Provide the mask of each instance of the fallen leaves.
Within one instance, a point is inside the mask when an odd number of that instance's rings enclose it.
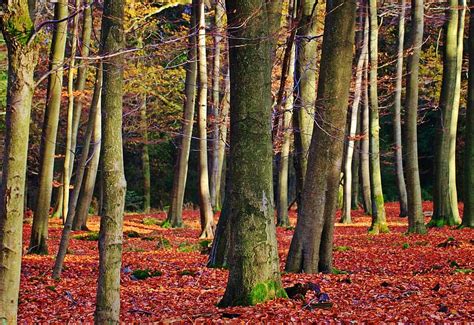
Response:
[[[398,219],[398,205],[388,203],[387,210],[391,233],[374,236],[366,234],[370,219],[360,211],[354,211],[352,225],[337,225],[335,233],[334,266],[340,274],[282,274],[285,287],[311,283],[318,286],[330,299],[317,294],[313,288],[303,295],[305,300],[279,299],[251,307],[235,307],[220,309],[215,306],[224,293],[228,271],[206,268],[207,256],[200,252],[206,246],[199,241],[199,211],[186,211],[184,218],[186,229],[165,229],[159,226],[165,218],[164,214],[127,216],[125,221],[121,289],[121,320],[126,323],[169,322],[189,323],[216,322],[286,322],[307,323],[324,321],[347,322],[399,322],[442,321],[459,322],[474,319],[474,307],[472,303],[474,280],[472,273],[461,271],[474,269],[473,229],[430,229],[428,235],[406,235],[406,219]],[[24,255],[23,261],[19,310],[19,323],[54,321],[60,323],[93,322],[98,261],[97,241],[80,240],[80,236],[72,238],[69,253],[66,258],[62,280],[56,281],[51,278],[54,256],[61,235],[60,220],[52,220],[49,243],[51,256]],[[278,232],[280,260],[283,267],[293,230],[280,228]],[[132,273],[137,270],[158,274],[139,281],[132,278]],[[92,232],[98,232],[99,218],[92,218],[88,226]],[[24,224],[24,239],[30,238],[31,225]],[[75,235],[87,236],[89,232],[79,232]],[[153,222],[142,222],[146,218],[154,218]],[[296,222],[292,213],[292,223]]]

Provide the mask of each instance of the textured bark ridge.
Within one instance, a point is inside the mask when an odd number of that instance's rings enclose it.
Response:
[[[229,26],[241,26],[232,30],[229,40],[230,50],[231,114],[230,184],[228,202],[230,229],[229,278],[224,296],[219,305],[223,307],[235,305],[250,305],[286,295],[281,283],[277,248],[273,206],[271,122],[271,45],[269,38],[268,20],[265,1],[261,0],[228,0],[227,4]]]
[[[0,323],[7,324],[16,324],[21,263],[25,183],[31,106],[34,88],[34,71],[38,56],[38,47],[35,41],[28,44],[28,40],[33,30],[33,23],[30,18],[27,0],[16,0],[0,5],[3,12],[0,18],[0,27],[8,49],[8,73],[5,141],[4,148],[2,181],[0,193],[1,198],[0,203]]]
[[[102,107],[103,111],[102,150],[101,154],[103,185],[103,205],[101,216],[99,238],[99,272],[96,301],[95,324],[118,324],[120,312],[120,274],[122,258],[123,226],[123,216],[125,199],[126,185],[124,174],[122,140],[123,55],[116,55],[103,61],[103,70]],[[105,0],[101,32],[102,54],[118,53],[123,49],[125,41],[123,27],[124,21],[124,0]]]
[[[345,129],[351,74],[351,67],[353,51],[356,8],[356,1],[339,0],[328,3],[325,24],[321,62],[320,79],[318,86],[316,109],[319,113],[316,123],[309,154],[307,175],[305,181],[301,208],[294,236],[291,243],[286,266],[286,271],[311,273],[322,272],[332,272],[332,248],[334,225],[334,220],[343,152],[343,141],[345,134]]]

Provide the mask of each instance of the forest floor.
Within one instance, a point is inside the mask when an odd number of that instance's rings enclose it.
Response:
[[[125,216],[121,302],[121,320],[125,322],[147,322],[158,321],[166,323],[241,322],[317,322],[325,320],[340,322],[356,321],[415,322],[426,320],[430,322],[472,321],[474,317],[474,229],[431,229],[427,235],[405,235],[407,220],[398,217],[398,205],[390,203],[386,205],[391,234],[367,235],[370,218],[355,210],[352,225],[337,224],[335,232],[334,265],[339,274],[282,274],[285,287],[308,282],[318,284],[329,296],[332,307],[325,309],[308,308],[311,297],[307,296],[304,300],[279,299],[255,306],[220,309],[215,306],[224,293],[227,277],[227,270],[206,268],[207,255],[201,253],[199,234],[199,211],[187,211],[184,217],[186,227],[182,229],[164,229],[154,222],[165,219],[164,213],[149,215],[129,215]],[[99,226],[97,217],[92,217],[88,225],[92,232],[79,232],[74,234],[60,282],[50,278],[62,226],[59,220],[51,220],[49,246],[51,254],[46,256],[27,255],[23,257],[19,310],[19,323],[43,322],[72,323],[93,321],[98,263],[97,232]],[[278,228],[280,260],[283,268],[293,230]],[[137,270],[144,270],[154,276],[139,281]],[[29,239],[31,226],[25,221],[24,238]],[[425,210],[431,210],[431,203],[425,203]],[[296,222],[293,211],[291,221]]]

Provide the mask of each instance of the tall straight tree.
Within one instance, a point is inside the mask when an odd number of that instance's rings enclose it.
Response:
[[[298,218],[294,236],[291,242],[285,269],[290,272],[300,272],[311,273],[332,271],[332,251],[334,224],[340,175],[342,162],[346,120],[352,69],[353,50],[355,33],[356,0],[335,0],[327,2],[320,74],[316,104],[317,118],[311,144],[308,162],[308,169],[304,185],[302,204]]]
[[[352,103],[348,138],[346,152],[346,156],[344,162],[344,180],[343,211],[340,222],[345,223],[351,223],[352,197],[352,193],[355,189],[352,187],[353,183],[352,167],[355,148],[355,143],[354,138],[356,134],[359,117],[359,110],[362,94],[362,84],[364,64],[368,48],[368,20],[363,21],[364,26],[363,31],[363,36],[361,49],[357,61],[353,103]]]
[[[124,60],[121,52],[125,44],[124,27],[124,0],[105,0],[104,5],[101,32],[101,56],[109,56],[103,63],[102,110],[103,114],[102,147],[101,158],[103,189],[103,205],[101,216],[99,238],[99,272],[96,301],[95,324],[119,323],[120,307],[120,275],[122,256],[123,226],[123,216],[125,200],[126,184],[124,173],[122,141],[122,124],[123,68]]]
[[[269,35],[269,21],[266,0],[226,0],[229,29],[229,59],[231,88],[230,165],[229,189],[224,206],[228,203],[230,228],[229,277],[224,297],[220,302],[220,306],[251,305],[278,297],[287,297],[281,282],[274,220],[273,201],[271,123],[271,108],[272,104],[271,91],[272,50]]]
[[[395,146],[395,155],[396,175],[400,209],[400,216],[404,217],[408,215],[407,206],[407,192],[404,174],[402,147],[402,137],[401,114],[402,92],[404,47],[405,25],[406,0],[400,0],[400,10],[399,19],[397,63],[395,94],[394,104],[393,123]],[[413,31],[411,35],[413,36]]]
[[[201,226],[201,233],[200,238],[213,238],[214,234],[214,223],[211,202],[209,185],[208,164],[207,139],[207,106],[208,84],[207,64],[205,22],[205,5],[204,0],[199,0],[198,18],[198,41],[199,95],[198,123],[199,135],[199,199]]]
[[[424,21],[423,23],[424,5],[423,0],[412,0],[412,14],[410,34],[411,44],[411,50],[408,57],[407,68],[408,80],[407,78],[406,101],[406,150],[406,170],[408,197],[408,232],[413,233],[425,233],[424,217],[422,209],[422,201],[418,162],[417,133],[418,90],[419,68],[421,49],[423,42],[423,37]]]
[[[465,7],[461,5],[462,11],[459,15],[460,4],[465,4],[464,0],[449,0],[446,12],[447,19],[445,25],[445,39],[443,65],[443,74],[441,94],[439,104],[441,112],[437,135],[437,147],[435,161],[435,177],[433,199],[433,217],[428,225],[440,227],[446,225],[452,225],[459,224],[461,220],[459,215],[456,182],[456,168],[455,157],[457,126],[460,96],[461,76],[464,27],[464,17]]]
[[[34,30],[34,23],[31,17],[31,9],[27,0],[14,0],[1,3],[0,28],[8,50],[8,72],[5,140],[3,152],[2,180],[0,194],[0,322],[4,324],[16,324],[21,265],[25,183],[31,107],[34,89],[34,71],[38,56],[38,42],[29,40]]]
[[[474,227],[474,189],[474,163],[474,13],[470,13],[469,36],[469,73],[468,96],[468,100],[466,116],[466,143],[464,161],[464,212],[462,220],[462,225],[466,227]],[[471,7],[474,7],[474,0],[470,0]]]
[[[298,25],[296,37],[295,90],[296,94],[293,120],[295,152],[296,152],[294,161],[296,176],[296,192],[298,204],[300,203],[301,193],[303,186],[306,173],[308,155],[314,123],[314,108],[316,97],[316,87],[317,53],[318,49],[317,42],[317,0],[301,0],[297,2],[302,11],[301,18]]]
[[[65,50],[67,34],[68,0],[59,0],[55,5],[55,20],[60,21],[54,25],[53,39],[51,45],[50,73],[47,94],[47,103],[46,107],[41,140],[40,157],[39,187],[37,193],[33,222],[29,247],[29,252],[39,254],[48,254],[47,240],[48,236],[48,223],[51,198],[56,142],[60,108],[61,105]]]
[[[147,95],[142,95],[140,102],[141,133],[142,135],[143,141],[141,157],[142,163],[143,185],[144,200],[143,207],[143,213],[150,213],[151,199],[151,191],[150,169],[149,146],[148,128],[147,109]]]
[[[182,213],[188,167],[188,163],[191,143],[194,118],[195,101],[196,97],[197,69],[197,44],[196,31],[198,0],[192,0],[192,10],[188,40],[188,60],[186,64],[185,97],[184,105],[183,122],[180,138],[180,144],[178,156],[174,170],[173,186],[171,194],[171,202],[167,218],[165,222],[172,227],[182,227],[183,224]]]
[[[378,27],[377,4],[377,0],[369,0],[369,45],[369,59],[370,63],[369,80],[369,91],[370,113],[369,125],[370,161],[370,174],[372,213],[372,223],[369,231],[376,234],[389,231],[386,220],[386,216],[384,204],[384,198],[382,189],[382,185],[380,163],[380,153],[379,134],[380,130],[379,117],[378,92],[377,82],[378,82],[377,74],[378,68]]]

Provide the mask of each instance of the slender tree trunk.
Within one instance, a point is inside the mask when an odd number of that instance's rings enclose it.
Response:
[[[361,119],[361,132],[363,136],[361,140],[360,165],[361,165],[360,170],[361,187],[362,191],[363,204],[365,212],[370,215],[372,214],[371,192],[370,177],[370,164],[369,153],[370,149],[369,138],[370,138],[369,131],[369,110],[368,75],[368,61],[369,53],[367,53],[365,57],[364,70],[363,97],[364,98]]]
[[[78,61],[77,76],[75,86],[75,91],[78,95],[74,96],[72,128],[71,146],[70,151],[73,156],[70,160],[69,169],[69,178],[71,178],[74,164],[74,160],[76,156],[76,152],[78,133],[84,98],[84,92],[88,71],[88,59]],[[89,55],[91,45],[92,23],[92,9],[90,5],[85,7],[83,15],[83,19],[80,55],[83,57],[88,57]],[[62,216],[63,202],[63,189],[62,185],[58,190],[54,211],[52,216],[53,218]]]
[[[31,18],[27,0],[15,0],[1,6],[3,11],[0,17],[0,26],[8,51],[8,73],[5,141],[3,151],[2,181],[0,192],[0,249],[0,322],[4,324],[17,324],[17,313],[22,251],[22,241],[25,183],[31,106],[34,88],[34,71],[38,56],[38,47],[35,41],[28,45],[28,40],[35,27]]]
[[[352,166],[352,186],[351,184],[352,192],[352,200],[351,198],[352,206],[352,210],[357,210],[360,206],[360,161],[361,143],[360,139],[354,143],[354,152]],[[356,133],[360,137],[361,129],[361,118],[360,120],[361,114],[361,110],[362,105],[359,109],[359,112]],[[363,90],[361,84],[361,96]]]
[[[62,216],[65,218],[68,214],[70,187],[70,182],[71,168],[73,164],[73,159],[71,159],[71,151],[73,131],[74,99],[74,73],[76,68],[75,65],[75,59],[77,47],[77,40],[79,24],[79,17],[77,14],[73,19],[72,35],[71,42],[71,50],[68,74],[68,84],[67,88],[68,98],[67,121],[66,140],[65,156],[64,160],[62,177],[63,181],[62,192],[63,190],[62,211]],[[80,0],[75,0],[75,10],[78,10],[80,5]]]
[[[301,207],[295,231],[290,247],[285,269],[290,272],[300,272],[311,273],[332,271],[332,252],[334,221],[343,154],[343,141],[345,134],[346,119],[352,69],[352,61],[355,31],[356,0],[336,0],[327,3],[320,74],[316,105],[316,109],[319,113],[315,122],[320,127],[315,127],[309,154],[307,174],[305,180]]]
[[[221,207],[220,197],[221,185],[220,181],[222,169],[219,168],[220,164],[219,160],[220,148],[220,114],[219,110],[220,98],[220,79],[221,57],[221,42],[224,31],[223,27],[225,11],[223,4],[219,1],[215,1],[215,17],[214,24],[215,28],[214,41],[213,74],[212,104],[211,111],[211,115],[213,118],[212,127],[213,125],[212,150],[211,175],[210,185],[211,195],[211,202],[214,210],[219,211]]]
[[[219,305],[223,307],[237,305],[251,305],[278,297],[287,297],[283,289],[280,276],[273,208],[271,121],[271,82],[272,52],[269,37],[269,19],[265,0],[227,0],[229,26],[241,26],[230,31],[229,43],[231,83],[231,116],[230,189],[228,196],[230,229],[229,278],[224,296]]]
[[[199,75],[199,103],[198,118],[199,140],[199,196],[200,208],[201,230],[200,238],[213,238],[215,228],[211,203],[209,186],[208,165],[207,140],[207,104],[208,86],[207,63],[206,47],[205,20],[205,7],[204,0],[199,0],[199,22],[198,45]]]
[[[317,43],[317,0],[301,0],[302,15],[299,24],[296,37],[296,56],[295,79],[295,90],[296,94],[293,121],[294,135],[295,157],[294,162],[296,174],[296,193],[298,207],[301,203],[301,198],[304,180],[306,174],[308,153],[312,135],[314,122],[314,108],[316,97]]]
[[[143,209],[144,213],[149,213],[151,204],[151,186],[150,165],[148,137],[148,132],[147,109],[147,100],[146,95],[143,95],[141,102],[140,111],[142,127],[141,133],[142,131],[143,144],[141,156],[142,163],[143,183],[143,188],[144,204]]]
[[[122,120],[123,70],[124,60],[123,55],[117,54],[124,48],[125,38],[123,27],[124,23],[124,0],[105,0],[102,22],[101,49],[101,55],[116,54],[104,61],[102,105],[104,118],[104,127],[102,131],[103,146],[101,154],[103,185],[104,183],[104,205],[102,210],[99,237],[99,272],[96,301],[95,318],[95,324],[118,324],[120,312],[120,285],[122,254],[123,228],[123,217],[126,187],[123,164],[122,133]]]
[[[359,109],[362,92],[362,81],[365,58],[368,50],[368,19],[366,19],[364,25],[364,33],[362,46],[358,60],[356,70],[356,78],[354,92],[354,98],[351,109],[351,113],[346,156],[344,163],[344,174],[343,213],[340,222],[348,224],[352,222],[351,218],[352,202],[352,193],[353,189],[352,187],[353,179],[352,172],[353,156],[355,147],[354,140],[356,135],[359,113]]]
[[[194,118],[194,110],[196,93],[197,73],[196,26],[196,13],[198,4],[197,0],[193,0],[192,11],[188,41],[188,61],[186,65],[185,99],[184,106],[184,113],[178,157],[175,167],[173,186],[171,196],[171,202],[167,219],[164,223],[174,227],[182,227],[183,223],[182,218],[182,213],[186,182],[189,156]]]
[[[407,66],[408,80],[407,78],[406,102],[405,106],[407,115],[406,120],[406,169],[408,197],[408,233],[425,233],[424,217],[422,207],[422,202],[418,163],[417,128],[418,92],[419,66],[420,57],[423,40],[423,34],[424,24],[423,20],[424,10],[424,0],[412,0],[411,52],[408,58]]]
[[[94,129],[92,139],[93,151],[89,163],[85,172],[85,176],[84,183],[81,189],[73,225],[73,230],[88,230],[87,225],[87,219],[93,196],[98,171],[101,146],[101,131],[102,127],[101,118],[101,113],[100,102],[96,114]],[[97,213],[101,214],[101,208]]]
[[[441,116],[437,139],[438,141],[435,162],[435,180],[433,198],[434,211],[429,226],[433,226],[440,227],[446,225],[455,225],[461,222],[458,209],[456,181],[455,155],[458,113],[459,109],[462,57],[464,26],[465,4],[464,0],[460,3],[456,0],[450,0],[447,12],[447,18],[445,30],[445,46],[443,70],[443,77],[440,101]],[[461,14],[458,14],[459,6],[462,2]]]
[[[285,227],[290,225],[288,213],[288,183],[289,161],[291,134],[291,127],[293,100],[293,82],[290,82],[287,86],[286,97],[281,122],[282,142],[280,156],[278,175],[278,184],[277,225]],[[289,76],[293,76],[295,64],[295,47],[292,43],[291,53],[288,74]]]
[[[63,20],[53,25],[55,26],[51,48],[51,60],[50,69],[52,72],[49,78],[46,107],[41,141],[40,158],[39,186],[37,195],[29,248],[28,252],[36,254],[48,254],[47,240],[48,236],[48,221],[51,199],[55,151],[62,93],[63,71],[64,58],[67,34],[68,0],[59,0],[55,5],[55,20]]]
[[[386,220],[384,201],[382,186],[380,162],[379,134],[380,130],[379,119],[378,94],[377,86],[378,54],[378,28],[377,5],[377,0],[369,0],[369,23],[370,39],[369,58],[370,62],[369,81],[370,87],[369,91],[370,111],[369,126],[370,142],[370,176],[372,212],[372,224],[369,230],[370,233],[384,233],[389,231]]]
[[[394,109],[393,122],[395,146],[395,157],[397,186],[398,190],[400,209],[400,217],[405,217],[408,215],[407,198],[407,192],[404,175],[402,145],[401,109],[402,97],[403,64],[404,48],[405,22],[406,0],[400,0],[400,6],[401,8],[399,18],[398,43],[397,64],[396,81],[395,92]]]
[[[69,208],[66,215],[66,220],[62,232],[60,243],[53,270],[52,277],[57,279],[60,278],[66,253],[68,248],[71,230],[73,229],[73,222],[77,214],[76,209],[79,193],[81,189],[85,166],[87,162],[92,134],[94,130],[99,109],[99,104],[101,88],[102,71],[100,63],[97,73],[95,89],[90,111],[89,115],[89,119],[86,131],[82,155],[78,165],[76,180],[76,186],[73,191],[72,198],[69,204]],[[91,195],[93,191],[93,186],[92,188]],[[81,227],[77,227],[78,230]]]
[[[466,141],[464,161],[464,212],[462,220],[462,226],[471,228],[474,227],[474,148],[474,13],[470,13],[469,38],[468,42],[469,46],[469,73],[468,96],[468,102],[466,116]],[[474,0],[470,0],[471,7],[474,6]]]

